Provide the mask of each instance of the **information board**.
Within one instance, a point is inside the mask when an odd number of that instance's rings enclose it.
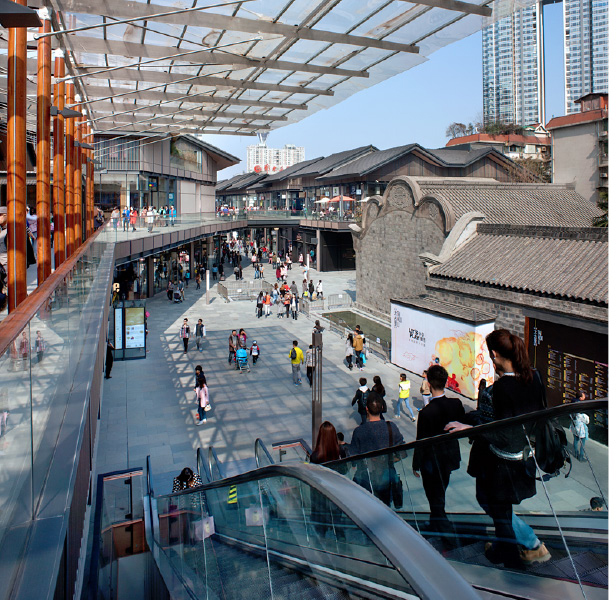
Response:
[[[485,379],[489,386],[494,380],[493,366],[488,354],[485,338],[494,328],[494,322],[475,325],[392,302],[391,307],[391,362],[420,376],[430,365],[438,363],[448,370],[449,378],[447,387],[470,398],[476,398],[478,386],[481,379]]]
[[[117,351],[123,349],[123,308],[115,308],[114,313],[114,338],[115,336],[114,346]]]
[[[145,347],[145,307],[136,307],[134,308],[125,308],[125,348],[141,348]]]

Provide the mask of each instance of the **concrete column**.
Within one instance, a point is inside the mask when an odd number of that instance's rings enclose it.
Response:
[[[154,295],[154,260],[152,256],[146,258],[146,265],[147,287],[147,297],[149,298]]]
[[[37,106],[37,150],[36,154],[37,184],[37,280],[39,286],[51,273],[51,191],[50,186],[51,172],[50,114],[51,100],[51,37],[45,37],[38,40]],[[44,8],[38,11],[43,24],[39,29],[39,33],[49,33],[52,28],[48,9]]]
[[[83,240],[82,233],[82,149],[77,145],[81,143],[82,137],[82,117],[77,117],[74,121],[74,143],[73,152],[74,180],[73,184],[74,206],[74,225],[75,245],[74,250],[77,250],[81,245]],[[75,102],[81,101],[81,97],[75,94]],[[74,110],[80,110],[81,105],[77,105]]]
[[[27,268],[26,210],[26,79],[27,74],[26,65],[27,55],[26,44],[27,28],[9,28],[8,37],[7,129],[7,256],[9,312],[15,309],[27,296],[26,272]],[[26,0],[16,0],[17,4],[26,5]]]
[[[321,257],[322,253],[321,240],[321,230],[318,229],[316,230],[317,238],[316,259],[316,267],[317,271],[321,271]]]

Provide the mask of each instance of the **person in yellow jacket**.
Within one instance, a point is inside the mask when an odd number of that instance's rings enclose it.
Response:
[[[302,384],[301,377],[301,366],[304,362],[304,358],[302,350],[299,348],[297,339],[293,341],[293,346],[289,353],[289,357],[291,360],[293,381],[294,385],[298,386]]]
[[[364,348],[364,338],[363,334],[357,325],[353,341],[353,348],[355,352],[356,361],[356,365],[360,371],[364,371],[363,361],[361,355]]]
[[[411,417],[411,421],[415,421],[416,419],[413,411],[409,401],[411,381],[407,380],[406,374],[402,373],[400,375],[399,392],[399,396],[396,408],[394,417],[399,419],[401,406],[403,401],[405,402],[408,409]]]

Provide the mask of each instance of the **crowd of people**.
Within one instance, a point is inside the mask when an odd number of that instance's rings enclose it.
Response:
[[[146,227],[148,232],[152,232],[155,226],[174,226],[177,219],[177,211],[174,205],[169,206],[165,205],[157,209],[153,206],[145,206],[140,209],[135,207],[127,206],[122,208],[118,206],[114,207],[110,215],[111,225],[116,231],[121,223],[123,231],[127,231],[135,232]],[[100,211],[97,217],[100,218]]]

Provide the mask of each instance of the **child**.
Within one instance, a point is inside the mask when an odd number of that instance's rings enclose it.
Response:
[[[252,356],[253,366],[257,362],[260,352],[260,350],[257,344],[256,339],[255,342],[254,340],[250,349],[250,355]]]

